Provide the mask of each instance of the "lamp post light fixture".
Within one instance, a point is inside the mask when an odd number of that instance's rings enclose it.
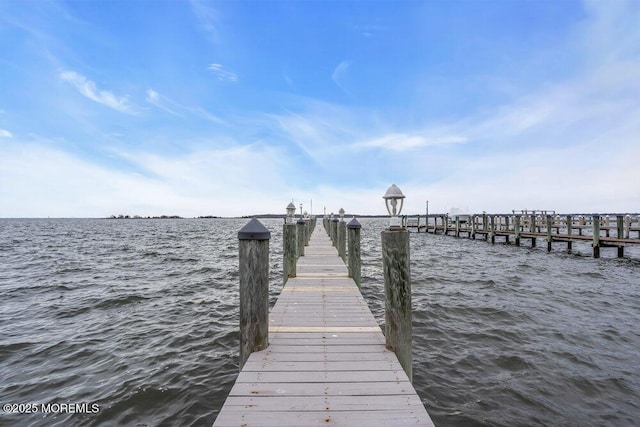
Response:
[[[304,204],[300,203],[300,219],[302,219],[303,215],[303,205]]]
[[[388,189],[383,197],[385,200],[386,207],[388,212],[390,216],[390,228],[401,228],[401,221],[399,216],[402,210],[403,205],[403,201],[405,196],[398,187],[393,183]],[[398,206],[398,201],[400,202],[399,207]]]
[[[292,222],[293,224],[293,218],[296,209],[294,204],[291,201],[287,207],[286,209],[287,213],[287,217],[285,223],[291,224]]]
[[[340,208],[339,211],[339,215],[342,221],[342,218],[343,220],[345,214],[345,210],[342,208]]]

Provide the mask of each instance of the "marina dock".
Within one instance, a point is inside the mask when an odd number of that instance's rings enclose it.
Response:
[[[250,353],[213,426],[303,426],[307,425],[434,426],[431,419],[394,352],[386,349],[384,336],[354,280],[349,277],[347,266],[323,229],[319,227],[313,230],[303,255],[298,258],[295,276],[288,279],[269,315],[268,336],[268,348]]]
[[[640,244],[640,220],[638,215],[617,215],[613,216],[593,214],[575,215],[551,215],[534,211],[529,213],[524,211],[518,214],[484,214],[462,215],[433,214],[422,217],[422,225],[420,216],[403,218],[405,228],[436,234],[440,233],[457,237],[482,238],[495,244],[498,237],[503,238],[505,243],[514,242],[515,246],[520,246],[522,240],[529,240],[532,247],[536,247],[538,238],[546,243],[547,251],[551,251],[553,242],[562,242],[566,244],[567,251],[571,253],[573,241],[591,243],[594,258],[600,258],[600,248],[617,248],[617,257],[623,257],[625,246]]]

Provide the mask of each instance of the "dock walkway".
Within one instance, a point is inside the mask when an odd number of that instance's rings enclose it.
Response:
[[[288,280],[270,314],[269,325],[269,348],[250,354],[213,426],[306,426],[310,425],[433,426],[431,419],[394,353],[386,349],[384,336],[354,281],[348,277],[347,268],[322,228],[318,227],[314,230],[304,256],[299,258],[297,264],[297,277]]]

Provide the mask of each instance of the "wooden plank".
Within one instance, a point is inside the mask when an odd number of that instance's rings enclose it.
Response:
[[[397,361],[387,361],[383,360],[367,361],[289,361],[267,360],[257,361],[253,360],[247,362],[243,368],[243,371],[252,372],[285,372],[298,371],[302,372],[347,371],[385,371],[402,369]]]
[[[404,427],[409,425],[416,426],[435,426],[424,409],[412,411],[399,410],[381,411],[317,411],[295,412],[289,411],[247,412],[243,409],[232,411],[223,409],[216,420],[216,426],[265,426],[296,427],[312,425],[374,426],[386,426],[391,427],[400,426]]]
[[[398,395],[385,395],[351,396],[347,399],[341,396],[326,396],[322,394],[315,396],[268,396],[260,395],[238,396],[229,396],[224,405],[230,407],[236,407],[240,410],[251,411],[285,411],[289,410],[298,411],[361,411],[365,410],[380,411],[397,410],[401,408],[415,410],[424,406],[417,395],[410,394]]]
[[[359,382],[327,383],[289,383],[291,384],[261,382],[262,383],[235,383],[228,396],[262,395],[269,396],[316,396],[320,395],[329,396],[339,396],[343,398],[350,396],[403,395],[407,394],[415,395],[415,391],[410,382],[397,381],[387,382],[378,381],[365,383]]]
[[[396,360],[395,354],[389,351],[353,352],[334,352],[330,353],[322,351],[316,352],[260,352],[260,354],[253,358],[253,362],[260,363],[267,361],[331,361],[391,361]]]
[[[275,333],[294,333],[298,332],[307,333],[340,333],[363,332],[381,332],[380,326],[271,326],[268,331]]]
[[[288,345],[282,344],[277,346],[271,345],[264,351],[268,351],[272,353],[322,353],[326,354],[339,353],[366,353],[370,354],[387,351],[383,343],[377,343],[375,344],[363,344],[358,346],[348,345],[334,345],[328,346],[320,344],[318,345]],[[261,352],[251,354],[253,355],[263,353]]]
[[[284,371],[266,372],[241,371],[238,376],[237,382],[265,382],[272,383],[276,382],[287,383],[328,383],[351,382],[369,382],[392,381],[409,381],[401,367],[397,370],[381,371],[377,370],[371,371],[354,371],[350,372],[340,371],[308,371],[288,372]]]

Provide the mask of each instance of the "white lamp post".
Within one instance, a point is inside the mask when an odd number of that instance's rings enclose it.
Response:
[[[401,228],[401,221],[399,216],[402,210],[403,205],[403,201],[405,197],[399,188],[393,183],[388,189],[383,197],[385,200],[386,207],[388,212],[390,216],[390,228]],[[400,201],[399,208],[398,205],[398,201]]]
[[[289,224],[293,223],[293,215],[295,214],[295,210],[296,210],[295,206],[291,201],[287,207],[286,209],[287,213],[287,218],[285,222]]]
[[[343,217],[344,219],[345,212],[343,208],[340,208],[339,211],[339,215],[342,221]]]

